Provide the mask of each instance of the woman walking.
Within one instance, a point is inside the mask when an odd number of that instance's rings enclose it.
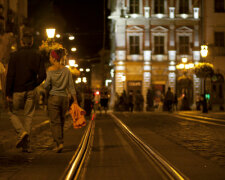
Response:
[[[53,150],[59,153],[62,151],[63,147],[63,131],[65,119],[65,114],[69,107],[69,103],[68,92],[70,93],[73,99],[73,103],[77,103],[76,94],[74,84],[70,70],[60,63],[63,58],[65,55],[65,53],[63,49],[58,49],[60,50],[52,50],[50,54],[50,62],[52,65],[48,68],[46,81],[43,86],[49,91],[48,106],[48,114],[50,119],[51,125],[51,129],[54,140],[56,142],[56,146]]]

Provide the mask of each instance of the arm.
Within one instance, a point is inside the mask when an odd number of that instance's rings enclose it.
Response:
[[[49,72],[47,72],[47,77],[45,82],[44,82],[43,86],[46,90],[50,90],[51,86],[51,77]]]
[[[16,67],[13,56],[11,54],[9,61],[7,73],[6,78],[6,97],[12,97],[13,93],[13,89],[15,76],[15,67]]]
[[[77,105],[77,101],[75,88],[72,76],[71,72],[69,72],[69,85],[68,89],[71,94],[71,95],[73,99],[73,103],[76,103]]]
[[[37,72],[37,79],[36,86],[40,85],[45,79],[46,77],[46,72],[45,68],[44,61],[38,53],[37,56],[38,59],[36,60],[39,62]]]

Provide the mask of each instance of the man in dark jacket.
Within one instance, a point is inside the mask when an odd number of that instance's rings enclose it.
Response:
[[[22,147],[22,152],[30,152],[29,143],[29,133],[30,135],[32,121],[35,109],[35,94],[36,96],[35,88],[42,83],[42,82],[46,77],[45,67],[40,55],[36,50],[32,49],[33,42],[33,38],[32,34],[29,30],[24,32],[23,36],[21,40],[21,49],[11,55],[8,66],[6,85],[6,97],[9,104],[10,113],[10,119],[16,131],[18,136],[18,140],[15,147],[19,148]],[[22,123],[18,116],[18,113],[22,103],[24,106],[24,123]]]

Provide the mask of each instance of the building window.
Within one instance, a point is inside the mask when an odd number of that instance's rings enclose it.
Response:
[[[179,13],[182,14],[188,14],[189,10],[189,1],[187,0],[180,0],[179,3]]]
[[[214,40],[215,42],[215,46],[218,47],[224,47],[224,32],[215,32],[214,36],[215,36]]]
[[[140,52],[139,48],[140,50],[139,40],[139,36],[131,36],[129,37],[130,49],[130,54],[139,54]]]
[[[154,54],[164,54],[164,36],[155,36],[154,39],[154,46],[155,44]]]
[[[214,0],[214,4],[215,12],[225,12],[225,7],[224,4],[225,6],[224,0]]]
[[[130,14],[139,14],[139,0],[130,0]]]
[[[154,6],[155,14],[164,14],[164,0],[155,0],[154,3],[155,1]]]
[[[189,37],[187,36],[180,36],[179,39],[179,54],[189,54]]]

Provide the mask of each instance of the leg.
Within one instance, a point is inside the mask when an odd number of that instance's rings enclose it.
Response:
[[[36,91],[34,90],[30,91],[28,91],[25,98],[26,98],[25,102],[24,113],[25,118],[24,125],[25,130],[30,134],[32,126],[33,114],[34,116],[35,108],[35,103]]]
[[[24,128],[30,136],[31,132],[32,124],[34,112],[35,112],[35,105],[36,91],[34,90],[30,91],[29,90],[26,94],[25,99],[24,116],[25,117],[24,124]],[[24,143],[23,147],[23,151],[25,152],[29,152],[30,150],[29,151],[30,145],[30,139],[29,137],[25,143]]]
[[[59,145],[59,141],[61,132],[61,126],[60,113],[59,102],[59,98],[58,96],[54,96],[50,95],[48,102],[48,112],[50,120],[50,125],[52,133],[53,138],[57,145],[57,146]]]
[[[14,93],[13,96],[12,108],[10,112],[9,113],[10,119],[12,124],[15,129],[15,130],[19,137],[20,137],[25,130],[24,126],[22,125],[21,121],[18,116],[20,105],[22,101],[23,103],[24,99],[25,92],[16,92],[18,93]]]

